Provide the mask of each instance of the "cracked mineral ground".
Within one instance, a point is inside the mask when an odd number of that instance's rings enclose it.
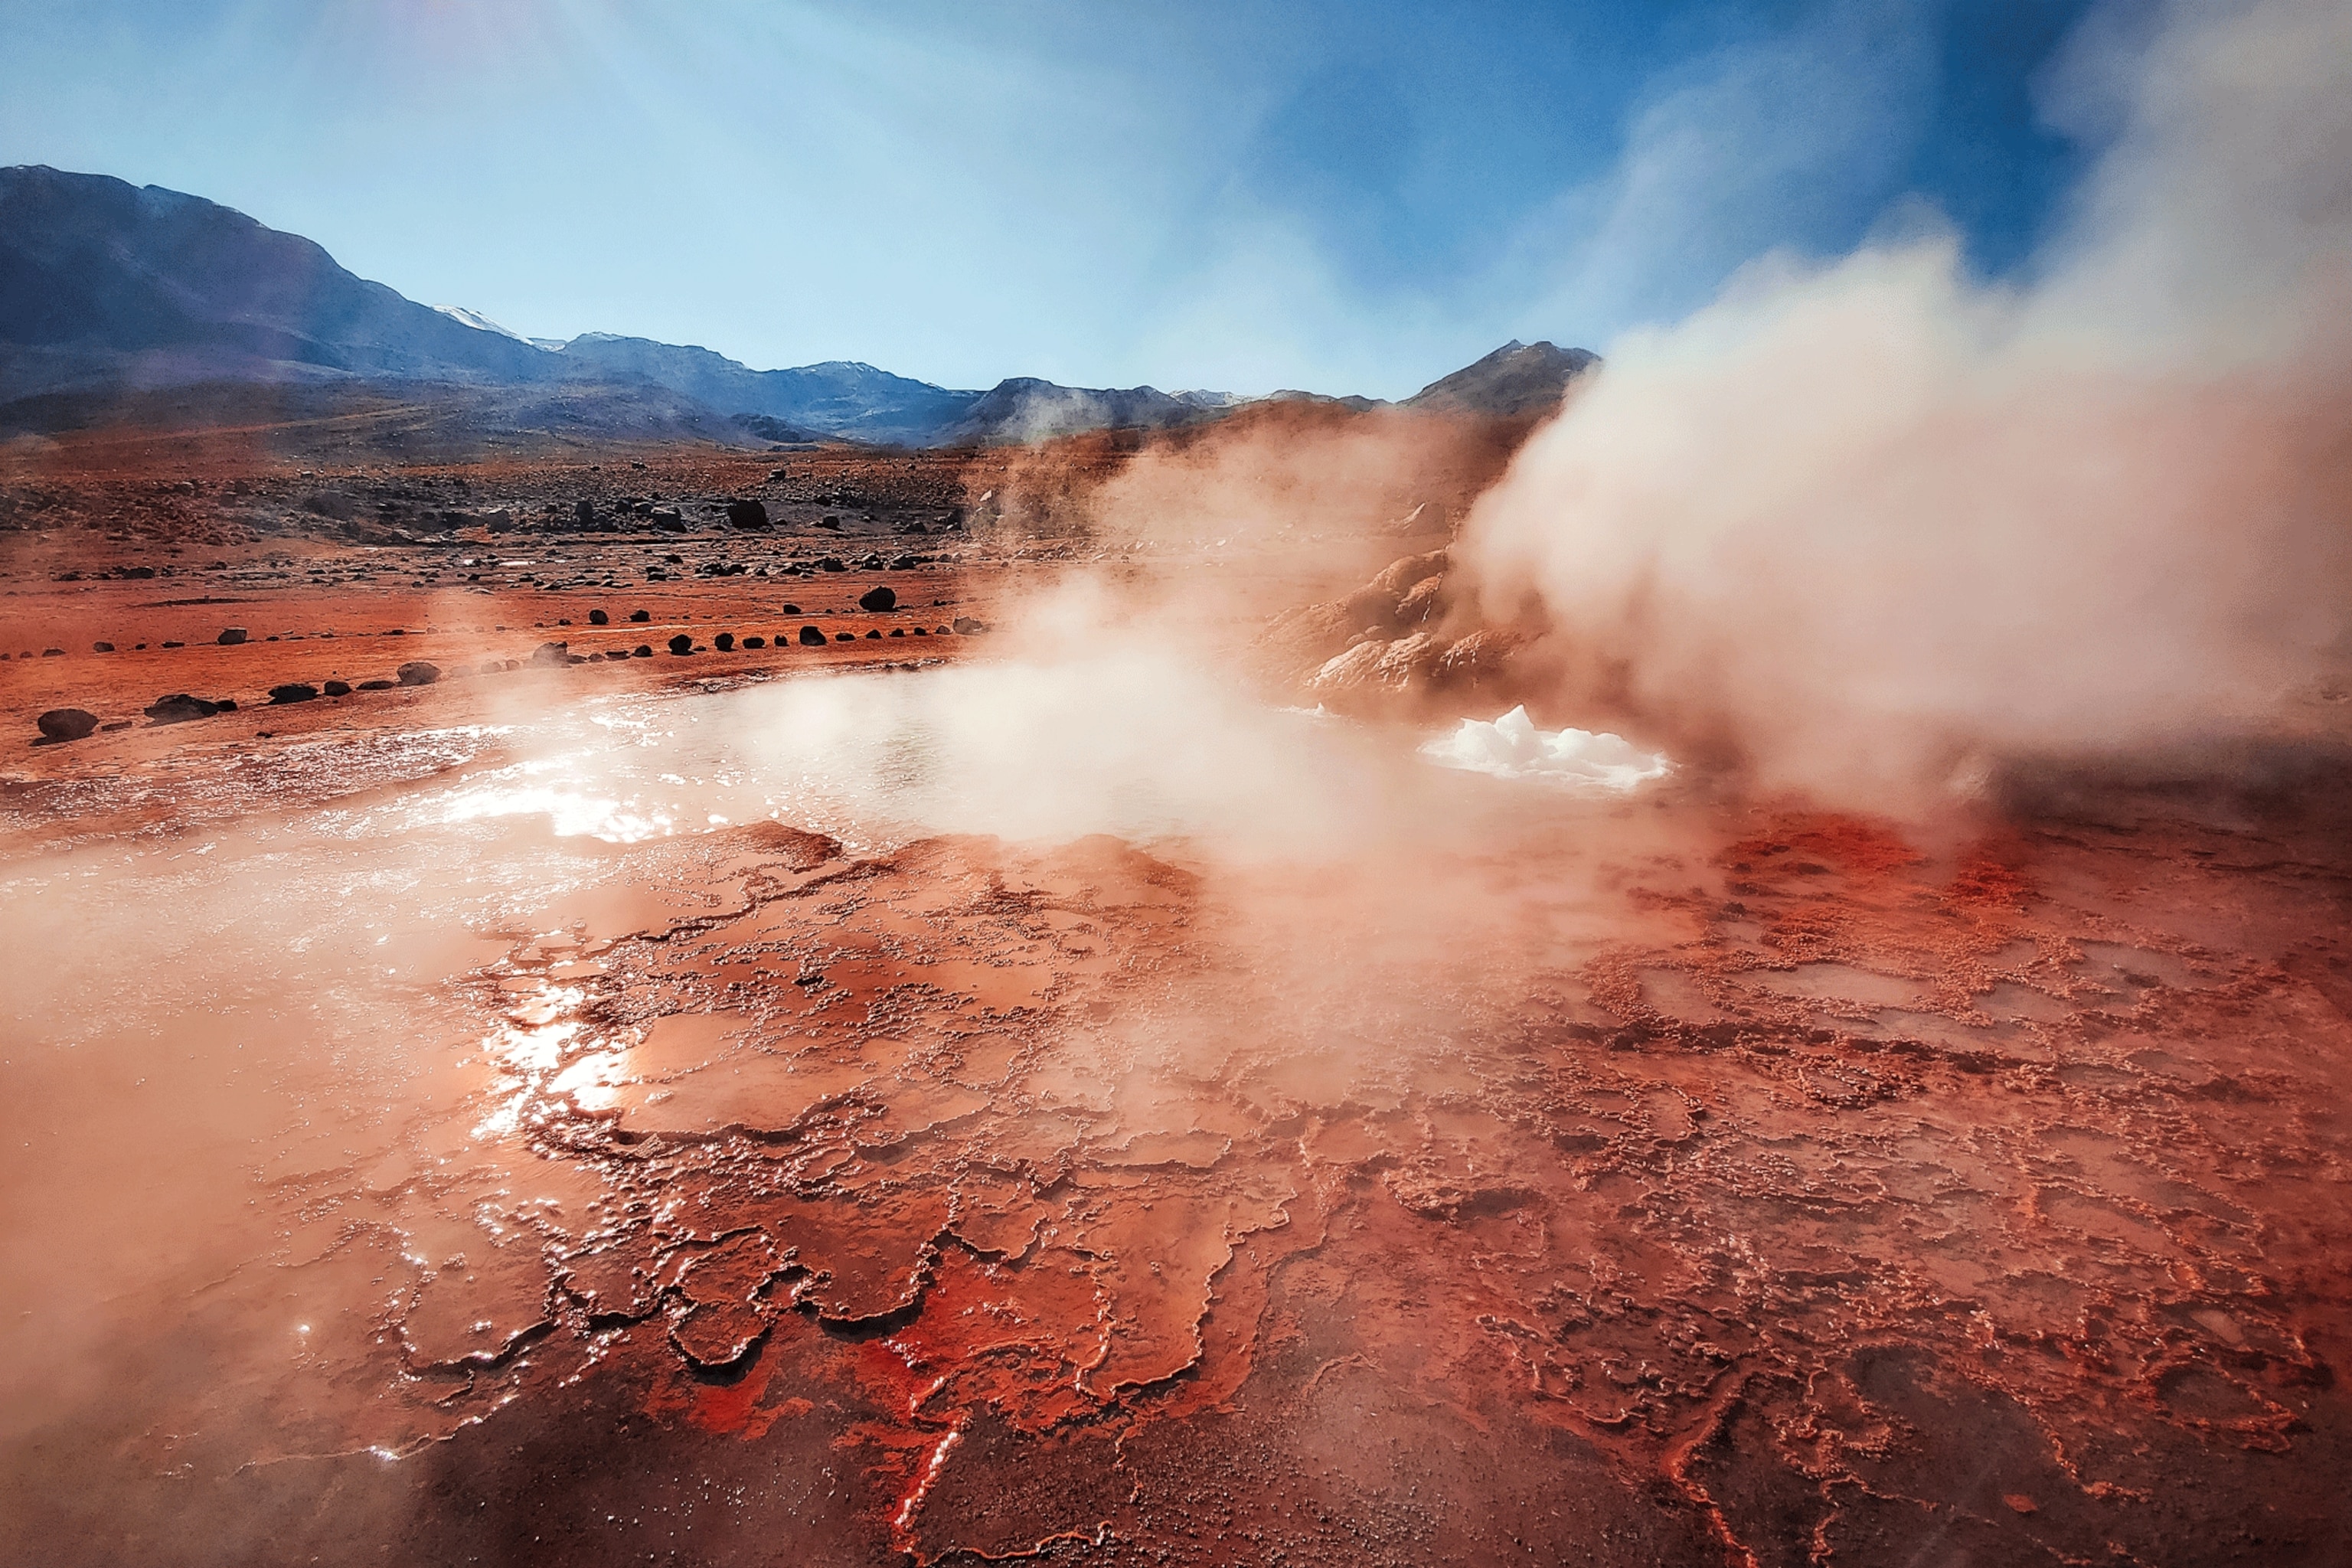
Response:
[[[2335,773],[2185,792],[2052,773],[1912,826],[1747,796],[1689,772],[1621,797],[1437,769],[1414,753],[1426,727],[1196,692],[1139,716],[1117,635],[1073,666],[963,636],[925,662],[847,650],[631,661],[631,679],[489,660],[473,679],[135,729],[27,754],[6,795],[5,1415],[0,1533],[19,1563],[2316,1563],[2344,1561],[2347,1075],[2352,824]],[[980,552],[926,578],[978,595],[1013,568]],[[200,650],[219,673],[254,646]]]

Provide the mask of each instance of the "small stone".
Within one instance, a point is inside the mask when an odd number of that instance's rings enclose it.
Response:
[[[187,692],[164,695],[142,710],[144,714],[157,724],[182,722],[212,716],[222,710],[221,704],[194,697]]]
[[[798,640],[803,646],[822,647],[827,643],[826,635],[817,626],[812,625],[802,627],[798,634]]]
[[[631,623],[646,623],[650,621],[650,615],[648,611],[644,609],[638,609],[632,612],[628,618]]]
[[[45,658],[57,657],[64,657],[66,651],[59,647],[45,647],[41,656]]]
[[[281,705],[311,700],[320,695],[318,689],[307,683],[286,683],[269,688],[268,698],[271,705]]]
[[[951,621],[952,630],[959,635],[976,635],[986,632],[988,628],[986,625],[975,618],[968,616],[957,616]]]
[[[395,689],[396,683],[391,679],[377,679],[358,683],[356,689],[362,691],[372,691]]]
[[[732,632],[721,632],[713,638],[714,645],[719,651],[725,652],[733,651],[736,640]]]
[[[846,571],[847,567],[840,559],[834,557],[824,557],[818,563],[819,570],[838,573]]]
[[[889,636],[893,637],[904,637],[907,634],[906,629],[902,627],[891,629]]]
[[[789,616],[795,615],[802,613],[799,605],[788,603],[780,606],[780,613]]]
[[[728,502],[726,510],[730,524],[740,529],[765,529],[771,524],[765,505],[758,500],[738,500]]]
[[[605,610],[599,608],[591,610],[588,619],[591,625],[603,626],[609,624],[609,615]]]
[[[342,697],[350,694],[352,688],[348,683],[339,679],[329,679],[323,683],[322,690],[325,696],[331,697]]]
[[[765,641],[763,637],[755,635],[748,637],[742,639],[741,647],[747,650],[760,649],[765,647]]]
[[[878,629],[870,629],[865,636],[869,639],[880,639],[884,634]]]
[[[648,645],[639,645],[632,651],[635,658],[654,658],[654,649]]]
[[[221,646],[231,646],[244,644],[248,640],[248,632],[247,628],[239,627],[226,627],[219,633],[216,643]]]
[[[885,584],[870,589],[858,599],[859,607],[870,613],[886,613],[897,608],[897,596],[895,591]]]
[[[92,649],[94,653],[110,653],[116,651],[115,645],[109,641],[100,640],[93,643]]]
[[[668,639],[667,646],[670,654],[677,656],[683,656],[692,652],[693,639],[689,634],[679,633]]]
[[[427,661],[415,660],[402,664],[396,671],[398,684],[404,686],[423,686],[436,683],[441,677],[442,672],[438,667]]]
[[[68,708],[45,711],[38,716],[37,723],[41,734],[52,742],[73,742],[85,738],[95,731],[98,724],[97,717],[85,710]]]
[[[847,643],[856,640],[855,634],[845,632],[836,634],[834,639],[837,642]]]

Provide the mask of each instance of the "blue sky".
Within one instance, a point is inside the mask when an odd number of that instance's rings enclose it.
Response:
[[[425,302],[465,304],[532,335],[607,330],[710,346],[760,367],[847,357],[958,386],[1027,373],[1075,384],[1404,394],[1513,336],[1603,348],[1622,329],[1683,314],[1759,254],[1835,255],[1889,227],[1949,222],[1988,276],[2022,268],[2089,151],[2053,131],[2048,89],[2088,0],[1604,0],[1554,5],[1353,3],[842,4],[611,0],[0,0],[0,163],[42,163],[205,195],[323,243],[346,266]]]

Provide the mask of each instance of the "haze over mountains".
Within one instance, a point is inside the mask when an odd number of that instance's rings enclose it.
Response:
[[[709,349],[594,331],[565,341],[527,339],[462,306],[428,307],[342,268],[321,247],[200,197],[107,177],[20,165],[0,170],[0,428],[37,430],[84,422],[112,398],[146,397],[214,384],[271,384],[322,395],[385,393],[459,405],[479,418],[571,433],[699,438],[751,445],[833,439],[919,447],[1028,441],[1101,428],[1162,428],[1214,419],[1248,400],[1219,392],[1076,388],[1016,376],[984,391],[946,388],[851,361],[760,372]],[[1513,342],[1402,402],[1424,413],[1528,416],[1549,410],[1570,381],[1598,362],[1589,351]],[[1377,400],[1288,392],[1274,395],[1371,408]]]

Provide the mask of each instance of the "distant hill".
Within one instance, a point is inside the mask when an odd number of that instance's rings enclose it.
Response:
[[[950,443],[1003,444],[1028,442],[1097,429],[1162,428],[1217,418],[1235,404],[1230,399],[1212,403],[1195,400],[1205,395],[1176,395],[1147,386],[1129,389],[1072,388],[1033,377],[1007,378],[971,404],[963,418],[943,434]]]
[[[102,176],[66,174],[44,167],[0,168],[0,342],[35,352],[22,357],[61,383],[100,381],[145,359],[203,364],[215,379],[292,379],[281,368],[350,374],[471,381],[530,379],[541,351],[496,333],[478,331],[343,269],[318,245],[200,198]]]
[[[827,438],[912,446],[1022,443],[1099,429],[1162,429],[1217,420],[1252,401],[1222,392],[1075,388],[1032,377],[1012,377],[985,391],[950,389],[851,361],[760,371],[706,348],[594,331],[562,341],[527,338],[464,306],[428,307],[346,271],[320,246],[199,197],[102,176],[21,165],[0,169],[0,400],[21,427],[43,416],[80,420],[106,408],[167,410],[186,402],[130,395],[170,387],[366,384],[372,405],[442,405],[502,431],[565,430],[565,437],[668,438],[691,431],[698,438],[748,445]],[[1514,342],[1425,388],[1401,406],[1423,412],[1517,416],[1554,406],[1568,382],[1597,363],[1589,352]],[[1275,400],[1307,399],[1359,411],[1389,405],[1371,399],[1283,392]]]
[[[1558,405],[1569,384],[1600,363],[1598,355],[1583,349],[1561,349],[1546,341],[1526,345],[1515,340],[1469,365],[1431,384],[1416,395],[1402,401],[1402,406],[1427,413],[1517,416],[1549,412]]]

